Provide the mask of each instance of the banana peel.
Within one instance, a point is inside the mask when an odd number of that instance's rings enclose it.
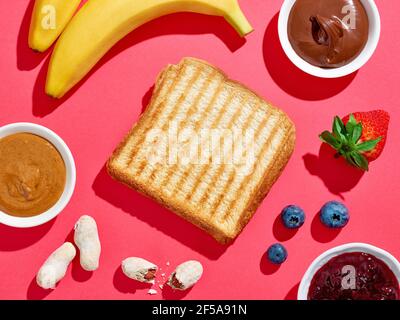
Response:
[[[57,39],[73,16],[82,0],[36,0],[34,6],[29,31],[28,44],[30,48],[36,51],[43,52],[47,50]]]
[[[136,28],[150,21],[162,16],[178,12],[191,12],[224,17],[235,29],[243,37],[254,30],[242,12],[237,0],[142,0],[138,1],[126,0],[89,0],[70,21],[57,42],[50,60],[46,84],[46,93],[55,98],[60,98],[79,82],[116,43]]]

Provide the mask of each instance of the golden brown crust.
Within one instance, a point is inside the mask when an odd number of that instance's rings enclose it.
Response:
[[[282,147],[278,153],[279,153],[270,169],[265,171],[264,178],[258,189],[258,192],[254,194],[254,197],[250,200],[246,210],[243,213],[239,221],[236,231],[236,233],[233,238],[237,236],[242,230],[246,225],[252,217],[259,206],[269,192],[273,185],[280,176],[282,172],[287,164],[294,150],[295,144],[295,127],[291,125],[290,133],[288,134]]]
[[[122,168],[117,165],[117,160],[124,147],[128,142],[130,138],[143,124],[143,120],[151,109],[156,107],[155,102],[157,98],[158,90],[162,86],[168,72],[172,68],[178,68],[177,72],[180,72],[183,65],[188,64],[194,64],[207,65],[225,77],[224,83],[229,86],[237,90],[242,94],[264,101],[263,99],[245,86],[235,81],[228,79],[224,72],[204,61],[192,58],[186,58],[181,61],[179,65],[170,65],[161,72],[157,79],[155,86],[155,91],[147,109],[137,124],[129,132],[123,140],[118,146],[107,163],[107,170],[112,177],[128,186],[153,199],[165,207],[211,234],[219,243],[227,243],[231,241],[238,235],[254,214],[256,210],[271,188],[274,183],[280,175],[287,163],[294,149],[295,141],[295,129],[294,125],[285,113],[279,109],[267,103],[269,111],[279,115],[279,119],[281,127],[285,128],[285,136],[274,156],[271,166],[265,169],[264,176],[248,201],[236,224],[235,228],[229,232],[219,227],[215,223],[211,223],[195,212],[193,208],[187,202],[181,201],[174,197],[168,197],[162,194],[159,190],[155,190],[150,183],[145,185],[130,175]]]
[[[149,198],[154,200],[160,204],[164,207],[177,214],[188,221],[199,227],[210,234],[218,241],[221,243],[226,243],[225,238],[226,238],[222,233],[221,235],[221,231],[215,228],[200,217],[192,214],[190,208],[183,203],[177,201],[171,198],[165,199],[163,195],[156,190],[152,190],[152,188],[148,185],[144,185],[137,181],[114,166],[112,162],[109,161],[107,164],[107,170],[110,175],[111,176],[118,181],[123,183],[127,186],[137,191],[143,195]]]

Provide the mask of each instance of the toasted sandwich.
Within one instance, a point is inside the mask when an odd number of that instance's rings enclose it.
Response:
[[[293,151],[295,143],[295,126],[284,112],[266,102],[256,94],[241,84],[231,80],[220,70],[204,61],[192,58],[184,58],[179,64],[167,66],[158,77],[151,100],[147,109],[116,149],[107,163],[108,172],[112,177],[156,201],[207,232],[221,243],[228,243],[236,237],[248,222],[283,170]]]

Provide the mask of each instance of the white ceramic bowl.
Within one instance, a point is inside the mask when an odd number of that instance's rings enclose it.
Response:
[[[298,300],[307,300],[309,287],[312,280],[316,272],[325,264],[334,257],[344,253],[355,252],[364,252],[372,255],[386,263],[386,264],[391,270],[397,278],[400,284],[400,264],[398,260],[388,252],[384,250],[369,244],[361,243],[351,243],[335,247],[325,252],[316,258],[312,263],[305,273],[299,286],[298,293]]]
[[[338,68],[326,69],[315,66],[302,59],[295,51],[289,41],[287,27],[289,15],[292,8],[296,0],[285,0],[280,11],[278,23],[278,32],[281,44],[284,51],[293,64],[305,72],[314,76],[325,78],[336,78],[348,75],[358,70],[370,59],[374,52],[379,41],[381,25],[379,12],[374,0],[361,0],[369,19],[369,35],[367,43],[360,55],[352,61],[344,66]]]
[[[56,133],[45,127],[31,123],[14,123],[0,127],[0,138],[13,134],[22,132],[35,134],[42,137],[50,142],[54,145],[61,155],[65,164],[66,170],[66,181],[64,190],[58,202],[52,207],[46,211],[38,215],[31,217],[18,217],[12,216],[0,211],[0,223],[13,227],[24,228],[37,226],[45,223],[56,217],[65,207],[68,203],[73,193],[76,180],[76,170],[73,157],[68,147],[65,143]]]

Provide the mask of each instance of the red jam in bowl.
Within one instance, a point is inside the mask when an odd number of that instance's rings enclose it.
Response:
[[[311,282],[308,294],[308,300],[399,300],[400,296],[399,287],[399,283],[395,275],[385,263],[371,254],[360,252],[353,252],[339,255],[331,259],[316,272]]]

